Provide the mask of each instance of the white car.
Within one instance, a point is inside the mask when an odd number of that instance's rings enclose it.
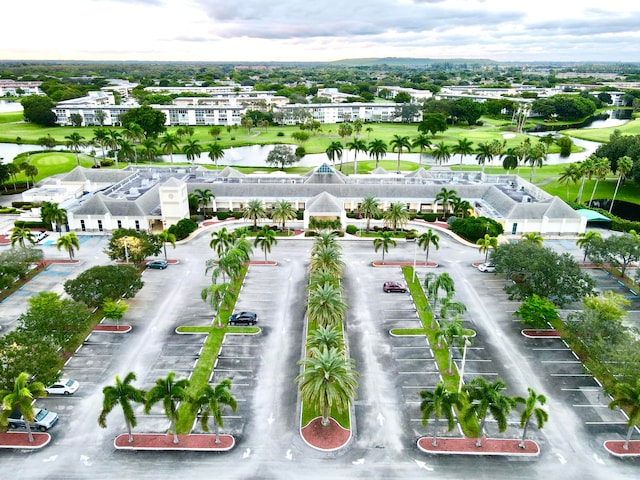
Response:
[[[59,381],[45,388],[48,394],[53,395],[70,395],[76,392],[80,385],[78,381],[69,379],[60,379]]]
[[[486,272],[491,273],[495,272],[496,267],[494,264],[490,263],[483,263],[478,266],[478,270],[481,272]]]

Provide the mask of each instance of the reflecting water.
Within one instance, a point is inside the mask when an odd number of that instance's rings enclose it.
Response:
[[[632,114],[631,110],[607,110],[597,117],[603,116],[602,117],[606,116],[606,118],[599,118],[582,127],[587,129],[600,128],[617,127],[625,124],[630,121]]]
[[[20,103],[6,100],[0,100],[0,112],[7,112],[22,111],[23,109],[22,105]]]

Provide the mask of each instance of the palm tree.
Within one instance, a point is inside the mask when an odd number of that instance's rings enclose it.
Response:
[[[457,193],[454,189],[448,190],[443,186],[440,191],[436,195],[434,199],[435,203],[442,202],[443,208],[443,219],[447,219],[446,218],[448,211],[448,204],[454,201],[454,199],[457,199]]]
[[[371,218],[379,213],[379,201],[373,196],[366,196],[360,204],[358,209],[359,213],[367,219],[366,228],[366,233],[368,234],[370,230],[370,222]]]
[[[135,123],[131,123],[126,125],[122,132],[123,137],[132,142],[133,148],[134,158],[134,162],[137,163],[137,150],[136,146],[141,140],[145,138],[145,133],[141,126]]]
[[[309,262],[309,272],[313,273],[317,271],[324,271],[332,273],[337,278],[341,277],[343,267],[345,266],[345,262],[341,258],[342,254],[339,247],[334,245],[324,245],[317,247],[314,246],[313,254]]]
[[[14,226],[11,232],[10,239],[11,246],[14,247],[17,243],[21,248],[25,248],[27,242],[31,244],[31,245],[35,245],[36,241],[34,235],[29,228]]]
[[[437,436],[439,419],[443,416],[447,419],[448,432],[455,427],[455,417],[454,408],[462,408],[463,404],[462,396],[456,392],[447,392],[444,382],[439,381],[433,391],[421,390],[420,395],[421,400],[420,407],[422,415],[422,422],[423,426],[427,426],[429,417],[433,415],[435,421],[434,424],[432,445],[437,447]]]
[[[444,162],[448,162],[451,157],[451,153],[450,149],[448,145],[444,144],[444,142],[439,142],[432,150],[432,155],[438,164],[442,164]]]
[[[610,171],[610,163],[608,158],[595,157],[593,168],[592,172],[596,179],[592,192],[589,203],[589,205],[593,205],[592,204],[599,181],[604,180]]]
[[[265,224],[255,237],[254,246],[259,246],[264,252],[265,258],[265,262],[267,262],[267,253],[271,253],[271,247],[277,244],[276,232],[267,226]]]
[[[106,128],[101,127],[93,130],[93,140],[95,144],[101,148],[102,152],[102,158],[105,159],[105,148],[108,136],[110,136]]]
[[[333,247],[340,251],[342,247],[337,240],[337,236],[332,232],[322,232],[314,238],[313,244],[311,250],[311,255],[315,255],[321,250],[326,247]]]
[[[469,398],[469,403],[467,408],[464,413],[464,417],[465,421],[469,421],[475,416],[480,422],[479,431],[476,446],[481,448],[482,444],[482,437],[486,421],[487,414],[490,413],[496,421],[498,425],[499,432],[503,432],[507,427],[507,416],[515,404],[515,399],[500,393],[506,386],[502,380],[500,379],[490,383],[483,377],[476,377],[463,387]]]
[[[526,233],[521,236],[521,241],[525,241],[530,242],[539,247],[543,247],[544,238],[540,233],[536,232],[528,232],[530,233]]]
[[[525,161],[531,165],[530,177],[529,181],[533,183],[533,179],[536,167],[541,167],[543,163],[547,156],[546,144],[539,142],[529,148],[525,157]]]
[[[335,162],[336,158],[341,160],[343,151],[343,147],[341,141],[332,141],[326,149],[325,152],[328,158],[332,162],[332,166],[336,167],[335,166]]]
[[[168,153],[170,156],[171,165],[173,165],[174,161],[173,155],[174,151],[179,149],[180,141],[179,137],[174,133],[166,132],[160,139],[159,143],[165,153]]]
[[[6,424],[11,413],[17,410],[25,420],[25,425],[28,434],[29,442],[34,442],[30,423],[34,421],[35,411],[33,406],[33,402],[35,398],[45,397],[47,394],[42,383],[37,381],[31,382],[29,380],[30,374],[23,372],[18,375],[15,381],[12,390],[0,392],[0,396],[2,399],[2,409],[0,415],[0,424]]]
[[[213,418],[215,429],[215,443],[220,443],[219,434],[219,428],[224,426],[222,415],[222,406],[226,405],[230,407],[234,413],[237,409],[237,400],[230,394],[231,383],[231,379],[224,379],[213,388],[209,384],[205,385],[198,390],[192,400],[192,406],[195,411],[202,409],[200,420],[202,428],[205,432],[209,432],[208,425],[209,415]]]
[[[596,160],[596,156],[592,154],[583,161],[578,164],[581,181],[577,196],[576,203],[582,203],[581,201],[585,183],[586,179],[592,180],[591,179],[593,175],[594,167]]]
[[[396,241],[393,237],[392,232],[386,231],[380,232],[378,237],[374,238],[373,242],[374,250],[377,253],[379,249],[382,249],[382,263],[384,266],[384,259],[385,255],[389,250],[389,246],[396,246]]]
[[[489,250],[492,248],[496,249],[498,245],[498,241],[497,237],[493,237],[486,233],[483,238],[479,238],[475,244],[480,246],[479,251],[480,253],[484,253],[485,257],[484,262],[487,262]]]
[[[67,235],[61,236],[57,239],[56,244],[57,249],[59,250],[63,248],[68,252],[70,260],[73,260],[75,250],[79,250],[79,240],[74,232],[69,232]]]
[[[484,174],[485,162],[491,163],[493,159],[493,151],[490,144],[486,142],[478,144],[476,152],[476,159],[482,167],[481,172],[483,176]]]
[[[408,136],[402,136],[395,134],[390,142],[391,150],[398,153],[397,168],[397,173],[400,174],[400,156],[404,149],[410,152],[411,148],[411,142]]]
[[[468,341],[468,337],[464,334],[468,331],[463,328],[461,320],[458,318],[454,318],[436,331],[436,338],[440,339],[444,339],[448,347],[448,367],[446,373],[450,375],[453,374],[453,348],[456,343],[461,349],[466,341]]]
[[[610,409],[618,408],[624,408],[628,419],[627,425],[628,429],[623,449],[629,450],[629,442],[635,426],[640,420],[640,378],[636,383],[635,387],[627,383],[619,383],[615,385],[613,395],[614,399],[608,405]]]
[[[311,349],[308,356],[298,362],[303,367],[303,372],[297,376],[295,380],[299,385],[299,390],[303,401],[314,405],[322,411],[321,425],[329,426],[329,413],[332,408],[342,411],[346,410],[355,398],[358,385],[357,381],[358,373],[355,369],[353,359],[346,358],[341,350],[334,348],[329,349],[325,347],[321,349]]]
[[[517,147],[511,147],[506,150],[501,156],[502,160],[503,160],[502,165],[504,169],[508,171],[513,170],[519,167],[519,158],[518,154]]]
[[[156,158],[158,154],[158,146],[156,142],[153,138],[145,138],[140,142],[141,150],[141,156],[143,160],[149,162],[149,163],[153,162]]]
[[[426,252],[425,263],[428,263],[428,259],[429,255],[430,247],[432,244],[438,251],[439,247],[439,239],[441,238],[430,229],[428,231],[420,235],[417,240],[418,242],[418,246],[422,247]]]
[[[163,245],[163,249],[165,258],[165,261],[168,260],[167,252],[166,248],[166,244],[169,243],[173,246],[174,250],[176,247],[176,236],[167,229],[165,229],[158,234],[158,238],[162,241]]]
[[[383,221],[385,226],[392,228],[394,235],[397,231],[397,228],[403,228],[408,222],[409,218],[409,214],[404,203],[398,202],[393,202],[389,207],[383,214]]]
[[[207,287],[201,290],[201,298],[205,303],[208,302],[211,308],[215,310],[215,315],[213,321],[218,327],[222,327],[220,312],[221,306],[224,304],[227,308],[232,297],[231,284],[226,282],[222,283],[214,283]]]
[[[611,203],[608,211],[611,213],[613,208],[614,203],[620,186],[625,180],[627,175],[631,170],[633,166],[633,161],[630,157],[625,155],[619,158],[617,162],[617,168],[618,178]]]
[[[320,325],[318,328],[312,329],[307,336],[306,346],[307,350],[312,350],[314,347],[320,350],[324,347],[329,349],[334,348],[342,349],[344,346],[344,337],[342,331],[334,326],[330,325]]]
[[[354,151],[354,174],[357,174],[357,154],[360,152],[367,153],[367,146],[364,140],[358,138],[354,138],[352,142],[347,143],[346,146],[350,151]]]
[[[80,149],[86,145],[85,137],[76,132],[72,132],[72,133],[64,137],[66,140],[65,145],[73,151],[75,152],[76,160],[78,166],[80,165],[79,158]]]
[[[175,372],[170,372],[166,378],[161,378],[157,379],[155,385],[145,394],[145,405],[144,410],[147,415],[150,411],[152,406],[162,400],[165,414],[170,420],[174,438],[173,443],[178,445],[179,441],[176,429],[176,424],[178,417],[177,403],[181,401],[188,400],[187,390],[189,385],[189,379],[174,380]]]
[[[433,298],[433,306],[431,307],[433,314],[431,328],[434,328],[435,324],[436,310],[436,306],[438,302],[439,292],[441,289],[447,297],[452,296],[455,292],[455,283],[448,273],[443,273],[438,275],[430,281],[428,287],[425,280],[425,288],[428,295]]]
[[[296,213],[292,205],[289,201],[283,199],[277,201],[273,206],[271,214],[271,218],[276,222],[282,222],[282,230],[284,231],[286,227],[286,221],[296,218]]]
[[[134,144],[129,141],[125,139],[121,139],[119,143],[119,150],[116,154],[116,164],[118,160],[126,162],[128,164],[135,160],[137,156],[137,153]]]
[[[578,239],[575,244],[580,248],[584,248],[584,254],[583,263],[586,262],[586,257],[590,254],[594,244],[598,242],[602,239],[600,232],[594,231],[589,231],[578,234]]]
[[[387,153],[388,147],[384,141],[380,139],[375,139],[370,141],[368,147],[369,155],[371,158],[375,158],[375,168],[378,168],[379,160]]]
[[[570,164],[565,166],[557,180],[559,184],[565,184],[566,188],[566,197],[568,201],[569,195],[569,184],[576,184],[581,176],[580,169],[579,165],[575,163]]]
[[[520,419],[520,428],[523,428],[523,433],[519,447],[525,449],[526,436],[529,424],[532,416],[535,416],[538,429],[542,429],[544,425],[548,420],[548,412],[537,405],[545,405],[546,401],[546,397],[541,394],[537,394],[532,388],[528,388],[528,396],[526,399],[522,397],[515,397],[514,400],[518,403],[523,403],[524,407]]]
[[[134,372],[129,372],[122,381],[118,375],[115,376],[115,386],[107,386],[103,388],[103,405],[102,410],[98,419],[98,423],[101,428],[106,428],[106,418],[116,405],[120,405],[123,411],[124,418],[128,433],[128,441],[133,443],[132,429],[137,423],[131,402],[140,403],[144,402],[145,392],[132,386],[131,383],[136,380],[136,376]]]
[[[460,171],[462,171],[463,155],[471,155],[473,152],[473,142],[468,140],[467,138],[463,138],[458,140],[457,144],[452,147],[451,152],[454,156],[456,154],[460,155]]]
[[[502,154],[506,145],[506,141],[502,140],[494,139],[489,144],[490,149],[492,154],[490,161],[491,164],[494,158],[498,157],[497,158],[501,157]]]
[[[188,138],[185,145],[183,147],[182,151],[186,156],[187,160],[193,164],[196,158],[200,158],[202,152],[202,148],[198,141],[192,138]]]
[[[27,161],[22,163],[20,167],[24,173],[27,180],[27,187],[29,187],[28,178],[31,178],[31,184],[35,187],[35,178],[39,172],[38,168]]]
[[[307,302],[307,316],[309,321],[320,326],[334,326],[341,325],[345,317],[347,306],[343,300],[340,288],[332,284],[327,283],[320,285],[316,285],[310,289]]]
[[[473,210],[473,208],[470,202],[462,199],[458,197],[454,197],[451,201],[453,215],[459,217],[466,218],[470,217]]]
[[[247,220],[251,220],[253,223],[253,230],[256,231],[257,229],[257,221],[262,218],[266,217],[266,211],[263,205],[262,200],[258,199],[253,199],[248,202],[244,209],[243,218]]]
[[[211,234],[210,248],[211,248],[215,251],[219,258],[222,256],[223,252],[229,248],[233,244],[233,240],[232,236],[229,232],[226,227],[222,227],[220,230],[214,231]]]
[[[420,155],[419,158],[419,164],[421,164],[423,155],[425,150],[429,148],[431,145],[428,135],[420,133],[412,140],[412,148],[419,148]]]
[[[118,168],[118,159],[119,161],[118,148],[119,150],[121,140],[122,140],[120,132],[114,129],[109,129],[107,133],[109,133],[105,139],[105,146],[115,153],[114,154],[116,169]]]
[[[58,226],[60,226],[60,233],[62,233],[62,226],[66,223],[67,219],[67,215],[66,210],[60,207],[59,204],[45,201],[41,206],[41,215],[42,221],[49,224],[52,230],[54,229],[53,226],[54,222]]]
[[[453,300],[453,296],[444,296],[440,301],[440,318],[447,319],[451,315],[456,316],[464,314],[467,310],[466,306],[464,303]]]
[[[205,210],[210,201],[216,197],[210,189],[195,189],[193,193],[197,196],[199,206],[201,207],[202,215],[205,216]]]
[[[223,159],[225,155],[224,150],[222,146],[216,142],[209,145],[208,152],[208,158],[214,162],[216,171],[218,170],[218,160]]]

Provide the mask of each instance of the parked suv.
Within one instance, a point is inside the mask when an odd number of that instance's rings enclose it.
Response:
[[[257,313],[247,311],[243,311],[235,314],[232,314],[229,318],[228,325],[236,325],[240,324],[247,325],[255,325],[257,322]]]
[[[406,285],[395,281],[388,281],[383,284],[383,291],[386,292],[393,292],[406,293],[408,290]]]
[[[48,430],[56,424],[58,420],[58,415],[45,409],[36,408],[34,411],[34,421],[30,423],[31,428],[37,429],[43,432]],[[26,428],[26,421],[19,411],[15,410],[9,415],[8,424],[10,428]]]

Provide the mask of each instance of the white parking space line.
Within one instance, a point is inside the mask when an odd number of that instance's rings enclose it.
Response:
[[[561,364],[582,364],[582,362],[574,360],[542,360],[541,363]]]
[[[592,375],[590,374],[569,373],[563,374],[565,373],[558,373],[554,374],[550,374],[550,376],[555,377],[592,377]]]

